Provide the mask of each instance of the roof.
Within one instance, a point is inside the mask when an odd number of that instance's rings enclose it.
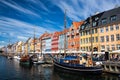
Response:
[[[41,35],[39,39],[43,39],[52,38],[50,37],[54,34],[46,32],[45,33]]]
[[[79,28],[79,26],[83,24],[83,21],[79,21],[81,22],[72,22],[74,28],[77,28],[75,29]]]
[[[120,7],[119,7],[117,8],[116,8],[106,11],[96,14],[92,16],[91,15],[92,22],[92,28],[96,28],[101,26],[104,25],[105,25],[119,21],[120,21]],[[84,23],[83,23],[80,28],[80,32],[84,30],[89,30],[91,28],[90,23],[90,17],[88,17],[85,21],[84,19]],[[113,21],[110,21],[111,16],[112,16],[115,15],[117,16],[117,20],[112,22]],[[106,18],[107,19],[107,23],[105,24],[101,24],[102,19],[103,19]],[[95,26],[93,26],[94,22],[95,24]]]

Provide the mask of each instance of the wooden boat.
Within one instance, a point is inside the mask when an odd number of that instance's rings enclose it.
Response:
[[[28,56],[30,55],[24,55],[26,56],[22,56],[20,60],[20,64],[23,64],[28,65],[32,64],[32,61],[30,57]]]
[[[88,58],[86,59],[80,56],[63,56],[63,58],[59,57],[54,58],[53,56],[53,58],[54,68],[63,70],[64,71],[73,72],[71,73],[86,74],[102,74],[102,66],[97,65],[93,64],[92,58],[92,53],[90,57],[91,58]],[[68,55],[66,53],[66,33],[64,33],[64,55]],[[64,27],[66,30],[66,11],[65,9],[65,14],[64,19],[65,23],[64,21]],[[91,45],[92,51],[90,52],[93,53],[92,39],[91,37]],[[92,27],[90,31],[92,32]],[[83,62],[81,64],[81,61],[85,61]],[[90,17],[90,21],[91,23],[91,19]],[[92,33],[91,36],[92,37]]]
[[[67,71],[72,73],[85,74],[101,74],[102,72],[102,67],[98,65],[93,64],[95,65],[93,65],[88,61],[89,62],[85,61],[87,62],[83,62],[84,58],[83,57],[73,56],[69,56],[69,59],[68,56],[64,57],[66,58],[58,59],[54,58],[54,62],[52,63],[54,63],[54,67],[61,70]],[[81,59],[83,60],[80,60]]]

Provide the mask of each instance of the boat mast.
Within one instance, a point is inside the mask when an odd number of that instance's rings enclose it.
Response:
[[[41,56],[42,54],[42,38],[41,36],[40,42],[41,48],[40,46],[41,50]]]
[[[34,38],[33,36],[34,40],[34,55],[35,53],[35,27],[34,30]]]
[[[66,10],[68,9],[65,9],[64,20],[64,32],[65,30],[64,35],[64,57],[66,54]]]
[[[93,53],[93,43],[92,30],[92,16],[90,16],[90,29],[91,41],[91,59],[92,61]]]

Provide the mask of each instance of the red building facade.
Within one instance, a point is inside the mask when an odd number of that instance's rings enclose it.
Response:
[[[54,32],[52,37],[52,41],[51,46],[52,44],[51,48],[53,52],[54,52],[58,51],[59,45],[58,47],[59,43],[59,36],[60,32]]]

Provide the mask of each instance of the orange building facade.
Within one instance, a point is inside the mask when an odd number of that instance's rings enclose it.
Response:
[[[78,51],[80,48],[80,39],[79,26],[84,22],[82,21],[80,22],[73,22],[70,28],[69,29],[67,36],[68,40],[68,50],[73,51]]]

